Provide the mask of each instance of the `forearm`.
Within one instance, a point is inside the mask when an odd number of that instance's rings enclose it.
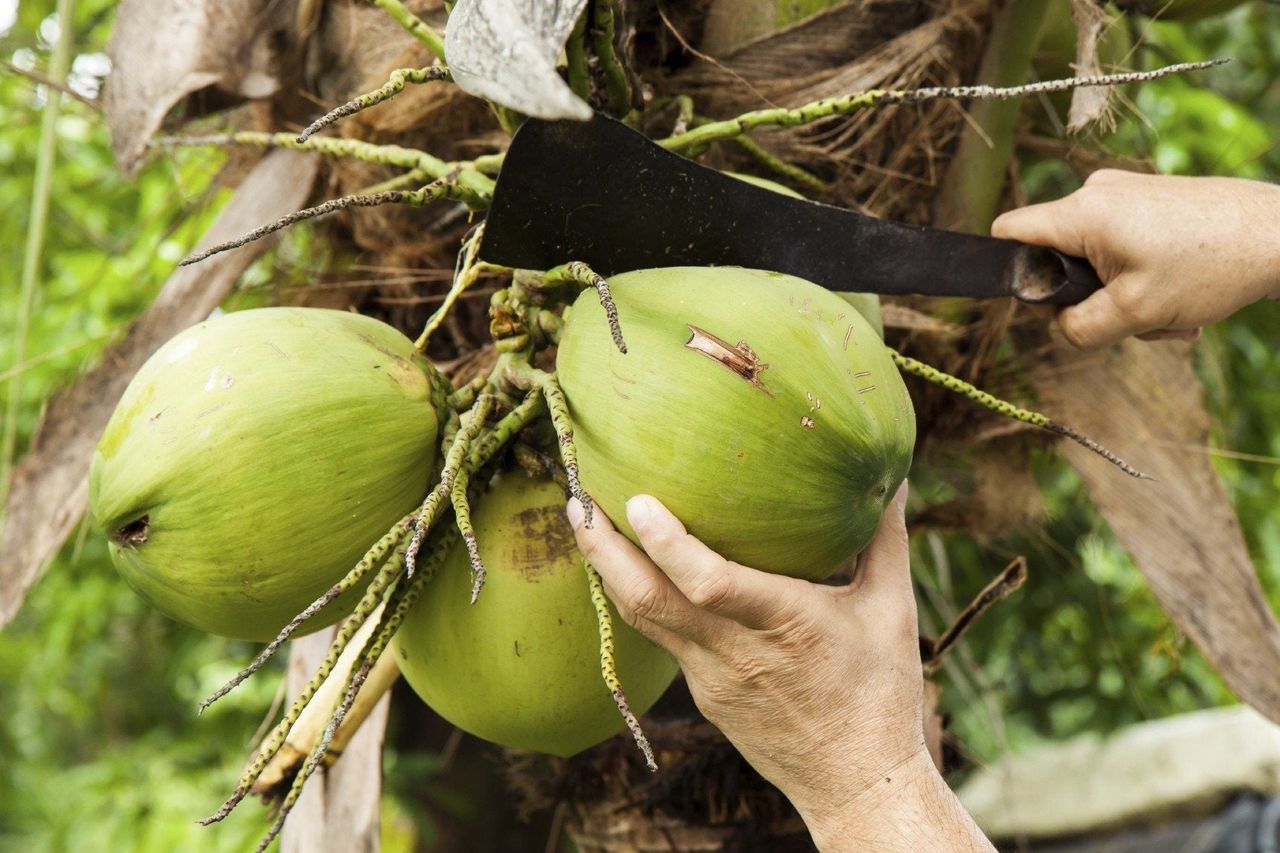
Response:
[[[844,803],[830,801],[806,803],[801,795],[796,803],[818,849],[824,853],[842,853],[846,851],[908,851],[931,850],[962,851],[990,851],[994,848],[938,773],[927,753],[922,752]]]

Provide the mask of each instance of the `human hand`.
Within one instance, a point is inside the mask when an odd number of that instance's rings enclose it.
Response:
[[[1106,169],[1092,173],[1081,189],[1061,199],[1011,211],[994,220],[992,235],[1042,245],[1089,259],[1106,286],[1077,305],[1064,308],[1057,317],[1064,337],[1077,348],[1095,349],[1134,335],[1147,339],[1175,338],[1194,339],[1203,325],[1211,324],[1264,297],[1280,297],[1280,187],[1241,179],[1158,176]]]
[[[607,590],[623,618],[678,658],[697,706],[764,777],[780,788],[797,808],[821,848],[839,849],[853,831],[867,850],[876,837],[906,838],[905,833],[926,833],[930,847],[954,828],[929,823],[943,818],[977,835],[958,837],[957,848],[985,842],[939,776],[924,746],[922,720],[922,673],[903,513],[907,486],[903,484],[861,560],[855,580],[846,586],[826,586],[754,570],[726,560],[695,538],[654,497],[636,496],[627,503],[627,517],[646,551],[632,544],[597,511],[593,528],[583,528],[581,506],[572,500],[568,511],[581,551],[601,575]],[[923,849],[894,841],[884,849]]]

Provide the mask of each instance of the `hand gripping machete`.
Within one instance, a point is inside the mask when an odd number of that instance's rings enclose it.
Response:
[[[487,217],[479,255],[483,260],[516,268],[546,270],[569,261],[583,261],[602,276],[651,267],[731,265],[782,272],[840,291],[981,298],[1014,297],[1030,303],[1075,304],[1103,285],[1089,262],[1041,246],[884,220],[760,188],[676,154],[613,119],[598,115],[586,122],[527,119],[516,133],[503,162]]]

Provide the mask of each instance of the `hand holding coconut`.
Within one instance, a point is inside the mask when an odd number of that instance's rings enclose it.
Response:
[[[1049,246],[1088,258],[1107,285],[1080,304],[1063,309],[1058,318],[1066,340],[1081,349],[1092,349],[1112,344],[1134,334],[1146,340],[1197,338],[1201,326],[1220,321],[1244,306],[1268,297],[1280,297],[1280,233],[1274,226],[1280,219],[1280,187],[1242,179],[1159,176],[1104,169],[1091,174],[1081,189],[1061,199],[1008,212],[993,222],[992,235]]]
[[[798,809],[821,849],[991,849],[936,770],[924,745],[922,723],[922,675],[903,515],[906,486],[902,486],[861,559],[856,579],[846,586],[828,586],[755,570],[724,559],[690,534],[662,504],[647,495],[630,499],[626,518],[645,549],[641,551],[597,512],[592,528],[584,527],[581,505],[571,501],[569,512],[581,551],[598,570],[623,619],[677,656],[697,705],[761,774],[780,788]]]

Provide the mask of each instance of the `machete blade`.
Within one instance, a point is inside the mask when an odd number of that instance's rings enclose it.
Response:
[[[1026,302],[1077,303],[1102,285],[1092,267],[1085,261],[1045,247],[882,220],[837,207],[781,195],[701,165],[671,151],[615,120],[598,115],[586,122],[526,120],[515,135],[503,163],[486,222],[480,253],[483,260],[516,268],[545,270],[571,260],[582,261],[604,276],[648,267],[732,265],[784,272],[835,290],[987,298],[1016,296]]]

